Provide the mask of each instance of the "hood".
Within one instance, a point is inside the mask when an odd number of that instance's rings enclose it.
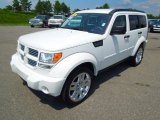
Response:
[[[104,39],[103,36],[104,35],[95,34],[81,31],[65,29],[61,28],[56,29],[48,30],[47,30],[39,32],[29,34],[21,36],[19,39],[19,42],[23,44],[34,48],[43,50],[48,51],[57,51],[69,48],[78,46],[84,44],[85,44],[96,41]]]
[[[33,18],[32,20],[31,18],[31,22],[36,21],[42,21],[42,19]]]
[[[159,27],[160,27],[160,21],[157,21],[156,26]]]

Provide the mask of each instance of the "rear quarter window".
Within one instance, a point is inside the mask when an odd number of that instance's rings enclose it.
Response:
[[[146,21],[147,23],[146,18],[147,17],[140,15],[138,16],[139,22],[139,27],[141,28],[145,28],[147,25]]]
[[[130,30],[134,30],[143,28],[147,27],[147,23],[146,18],[144,15],[129,15],[130,29]]]

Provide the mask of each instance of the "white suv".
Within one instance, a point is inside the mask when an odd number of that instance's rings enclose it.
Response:
[[[48,25],[50,28],[54,26],[61,26],[61,25],[65,20],[66,19],[65,16],[61,15],[55,15],[48,20]]]
[[[34,33],[19,37],[17,51],[12,57],[11,64],[12,71],[16,73],[27,82],[28,86],[33,89],[41,91],[46,94],[49,94],[53,96],[62,96],[63,100],[68,103],[76,105],[82,102],[88,95],[93,81],[93,77],[97,76],[98,72],[123,60],[129,58],[130,62],[133,66],[137,66],[141,63],[143,56],[144,49],[147,42],[147,36],[148,26],[147,17],[145,13],[137,10],[127,9],[101,9],[96,10],[88,10],[82,11],[75,13],[68,18],[63,24],[60,28]]]

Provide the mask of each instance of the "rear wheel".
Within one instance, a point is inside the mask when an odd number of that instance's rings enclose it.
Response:
[[[80,67],[82,68],[79,68],[71,73],[71,74],[68,78],[64,86],[64,88],[62,92],[62,96],[63,100],[71,105],[76,105],[80,103],[87,98],[88,95],[91,87],[92,82],[93,74],[88,68]]]
[[[134,56],[132,57],[131,58],[130,62],[132,66],[136,66],[140,64],[142,62],[144,51],[144,49],[143,45],[141,45]]]
[[[31,25],[31,28],[34,28],[34,25]]]

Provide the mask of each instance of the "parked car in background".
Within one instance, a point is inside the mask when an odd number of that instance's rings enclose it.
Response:
[[[31,27],[39,26],[42,27],[48,26],[48,19],[51,18],[47,15],[37,15],[36,17],[29,20],[29,23]]]
[[[48,20],[48,25],[50,28],[54,26],[58,27],[57,26],[59,27],[65,20],[67,18],[63,15],[55,15]]]
[[[149,27],[149,32],[160,32],[160,20],[156,19],[151,19],[148,21]]]
[[[12,56],[11,65],[12,71],[18,74],[25,81],[30,88],[41,91],[46,94],[54,96],[61,96],[64,101],[70,104],[76,105],[80,103],[84,100],[89,96],[90,89],[92,86],[92,82],[95,82],[94,76],[97,76],[100,71],[106,68],[116,64],[122,61],[127,59],[131,65],[138,66],[142,62],[144,50],[147,42],[148,30],[148,24],[147,17],[146,13],[137,10],[125,9],[97,9],[95,10],[86,10],[77,12],[73,14],[62,24],[60,28],[56,29],[47,30],[22,36],[19,39],[16,53]]]

